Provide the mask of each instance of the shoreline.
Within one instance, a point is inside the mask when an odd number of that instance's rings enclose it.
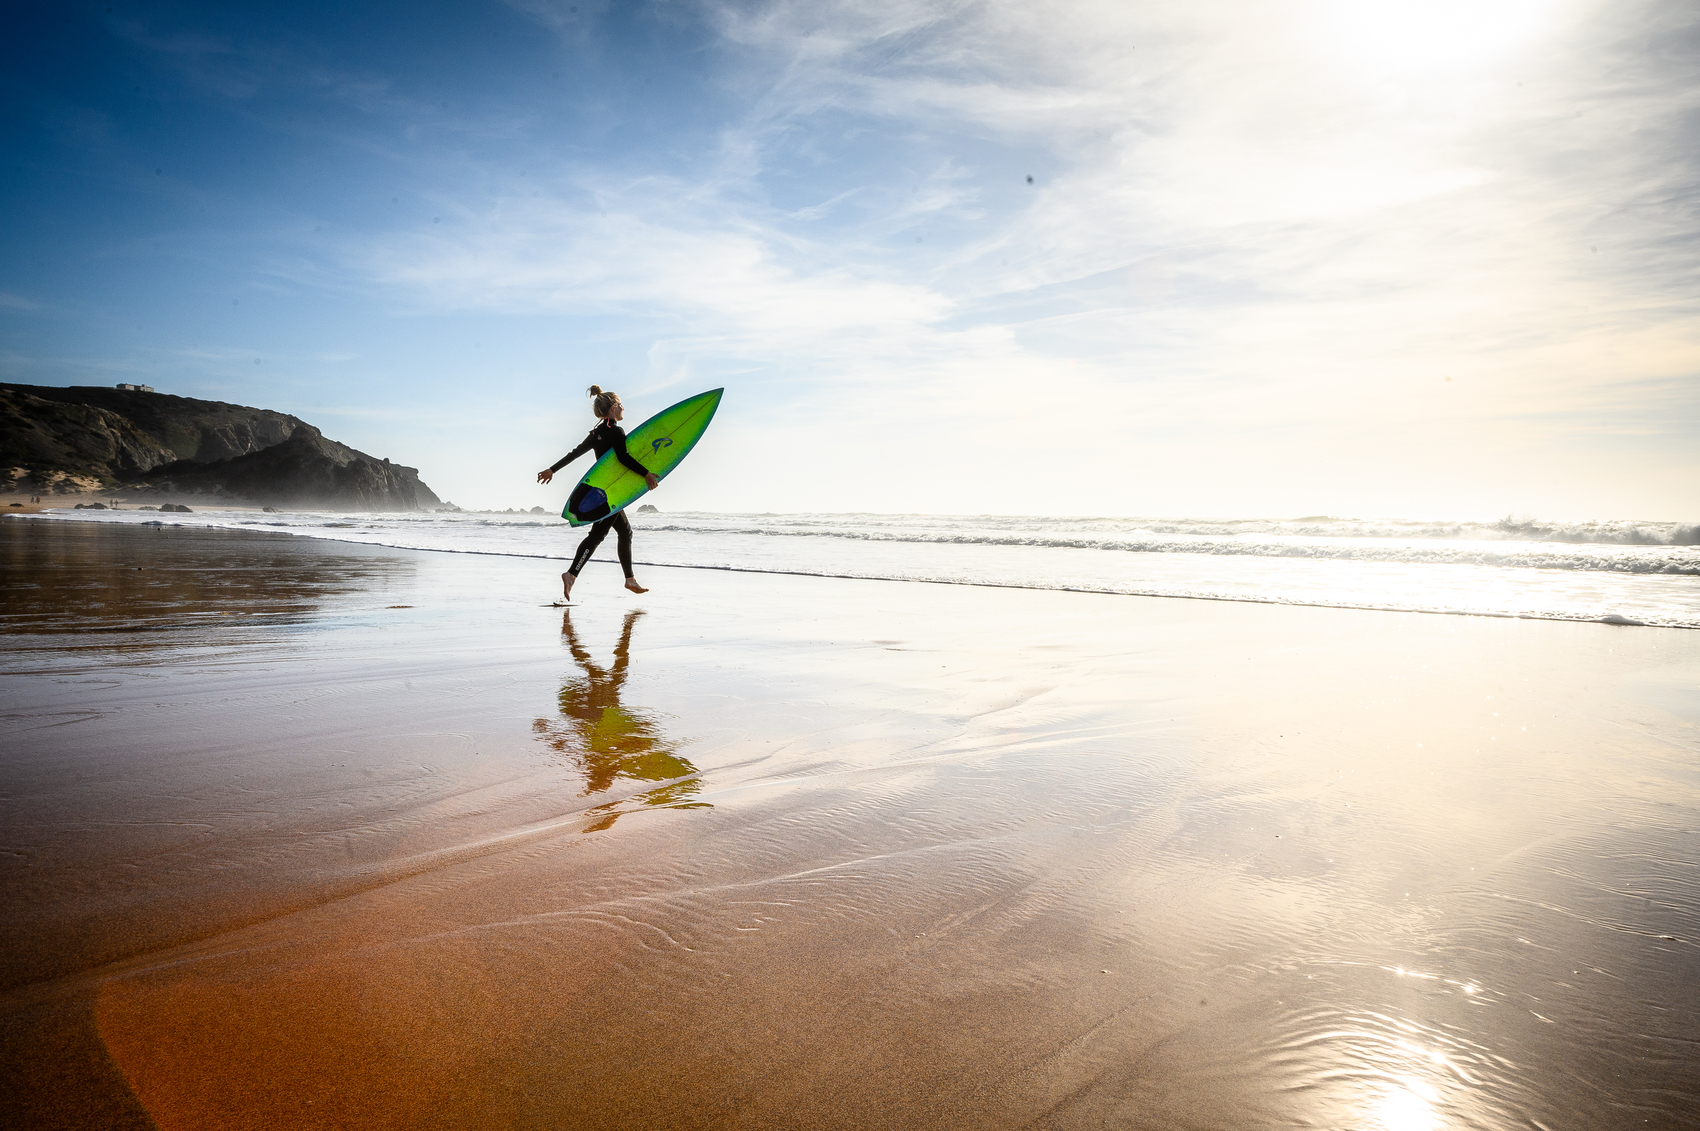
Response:
[[[1429,609],[1415,607],[1336,604],[1244,596],[1168,593],[1030,585],[984,581],[918,578],[893,578],[787,570],[768,570],[746,567],[649,562],[634,559],[634,564],[652,568],[685,569],[845,580],[878,581],[899,584],[922,584],[1155,599],[1209,601],[1366,612],[1399,613],[1573,623],[1602,624],[1614,627],[1656,628],[1688,631],[1700,629],[1700,624],[1660,624],[1619,617],[1595,617],[1469,610]],[[470,553],[497,553],[493,551],[452,551],[422,550],[419,552]],[[572,560],[569,556],[551,560]]]
[[[1700,623],[1668,622],[1642,620],[1614,613],[1601,616],[1574,614],[1438,608],[1404,605],[1311,601],[1268,596],[1171,592],[1058,585],[1039,585],[969,579],[899,577],[713,564],[696,564],[633,559],[635,566],[654,568],[913,584],[938,585],[1156,599],[1208,601],[1305,608],[1555,622],[1688,631],[1700,629]],[[519,560],[571,561],[572,553],[528,554],[515,551],[408,546],[395,543],[342,540],[313,531],[284,529],[264,531],[289,537],[315,539],[333,544],[379,546],[400,551],[511,558]],[[249,507],[204,508],[210,512],[221,509],[241,513],[260,513]],[[591,564],[614,564],[610,557],[593,558]],[[460,512],[466,514],[526,514],[530,512]],[[15,511],[10,513],[26,514],[54,508],[40,508],[36,511]],[[395,512],[347,512],[386,515]]]
[[[0,494],[0,513],[41,513],[51,511],[74,511],[80,503],[86,508],[89,504],[98,503],[110,510],[132,511],[155,510],[162,504],[190,505],[195,511],[220,512],[233,512],[260,511],[261,507],[205,500],[176,493],[161,493],[157,496],[149,496],[143,501],[119,494],[96,494],[86,493],[47,495],[38,495],[28,492],[16,492],[9,494]],[[38,503],[18,502],[16,496],[44,498],[49,501]],[[111,506],[115,498],[119,504],[118,508]]]

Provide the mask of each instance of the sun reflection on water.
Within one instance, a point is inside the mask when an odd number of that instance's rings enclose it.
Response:
[[[1252,1093],[1269,1097],[1295,1125],[1352,1127],[1364,1131],[1439,1131],[1444,1128],[1520,1126],[1515,1115],[1527,1094],[1513,1053],[1484,1045],[1474,1019],[1481,1002],[1498,996],[1472,979],[1392,963],[1378,967],[1330,964],[1306,972],[1304,993],[1318,995],[1311,1005],[1291,1008],[1270,1026],[1279,1035],[1260,1041],[1258,1049],[1237,1055],[1221,1049],[1211,1055],[1225,1067],[1230,1058],[1254,1066]]]
[[[1439,1102],[1439,1094],[1433,1087],[1419,1080],[1407,1079],[1385,1092],[1373,1109],[1372,1114],[1385,1131],[1437,1131],[1443,1124],[1433,1105]]]

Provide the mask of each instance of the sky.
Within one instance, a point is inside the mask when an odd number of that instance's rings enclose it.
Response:
[[[664,510],[1700,520],[1700,7],[1642,0],[1121,0],[1117,2],[788,2],[114,3],[20,7],[1,46],[0,380],[49,385],[149,384],[160,391],[292,412],[360,450],[416,467],[433,490],[463,507],[559,507],[575,476],[533,481],[595,423],[583,390],[593,382],[623,395],[628,426],[704,388],[727,389],[715,425],[651,500]]]

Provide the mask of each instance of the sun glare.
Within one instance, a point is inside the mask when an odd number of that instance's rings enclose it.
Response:
[[[1433,1106],[1439,1097],[1433,1088],[1418,1081],[1405,1081],[1403,1087],[1395,1087],[1387,1092],[1376,1107],[1374,1113],[1384,1131],[1439,1131],[1441,1121]]]
[[[1336,45],[1358,64],[1380,71],[1442,70],[1471,67],[1492,61],[1530,40],[1550,16],[1555,0],[1332,0],[1327,10],[1329,28]]]

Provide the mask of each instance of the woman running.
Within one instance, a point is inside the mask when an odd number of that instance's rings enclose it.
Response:
[[[583,442],[549,468],[537,474],[539,484],[550,484],[553,473],[593,448],[598,459],[611,449],[626,468],[644,477],[650,491],[659,485],[659,477],[646,469],[627,451],[626,432],[617,424],[623,417],[623,406],[618,395],[592,384],[587,391],[593,399],[593,410],[599,421]],[[579,547],[568,571],[562,574],[563,601],[569,600],[574,582],[610,529],[616,531],[618,556],[625,575],[625,588],[637,594],[648,592],[634,578],[631,550],[632,529],[623,510],[594,523]]]

